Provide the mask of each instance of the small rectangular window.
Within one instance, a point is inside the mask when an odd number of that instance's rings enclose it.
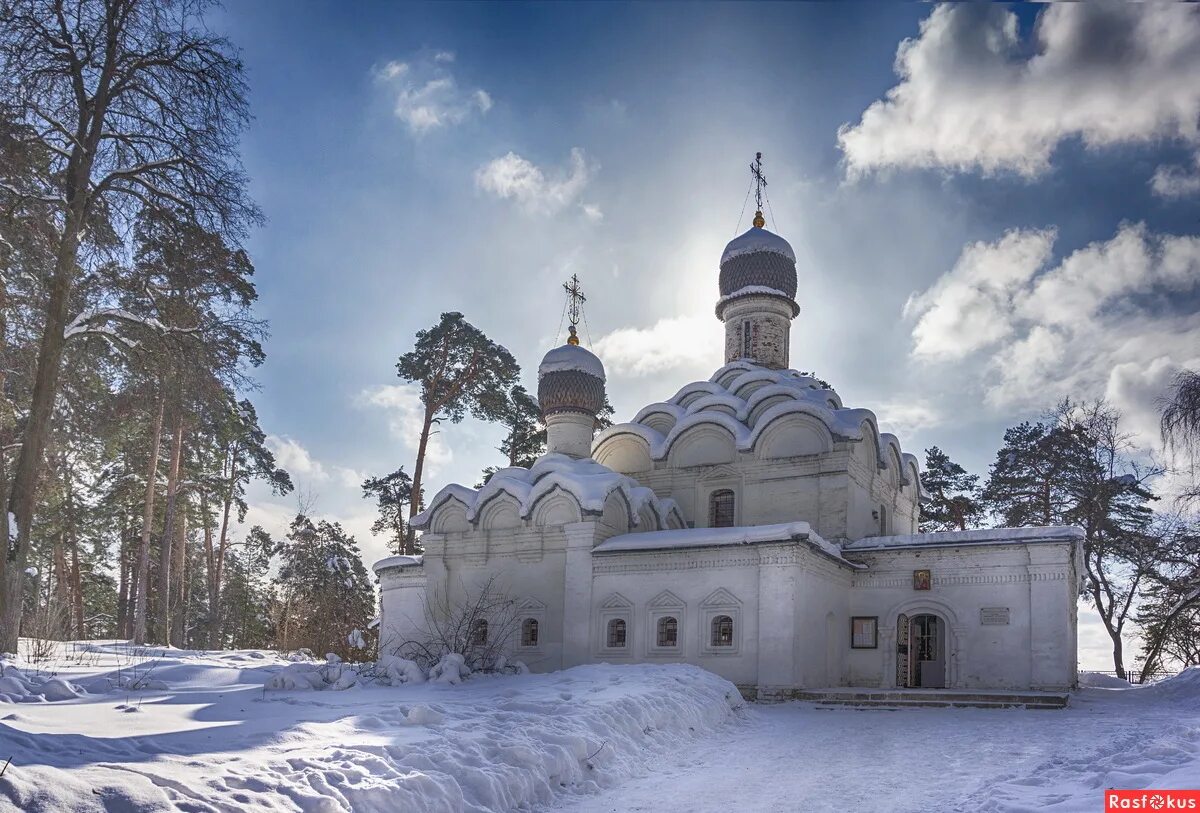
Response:
[[[747,319],[743,321],[742,332],[742,338],[743,342],[742,354],[743,358],[752,358],[752,328],[751,321]]]
[[[607,647],[613,649],[624,648],[626,645],[626,622],[622,619],[613,619],[608,622],[607,631]]]
[[[729,489],[722,489],[711,493],[709,500],[709,527],[714,528],[733,527],[735,522],[735,496],[733,491]]]

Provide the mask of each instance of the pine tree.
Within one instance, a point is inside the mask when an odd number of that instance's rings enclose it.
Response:
[[[374,535],[386,535],[389,540],[389,548],[398,554],[404,551],[407,538],[406,510],[411,502],[412,488],[411,480],[402,467],[383,477],[369,478],[362,483],[363,499],[375,497],[379,514],[370,529]],[[413,553],[422,553],[418,539],[414,543]]]
[[[1152,529],[1154,495],[1145,485],[1162,470],[1138,464],[1127,436],[1121,431],[1119,414],[1102,402],[1076,404],[1065,400],[1036,425],[1026,422],[1007,430],[983,491],[984,505],[1006,526],[1076,525],[1085,531],[1083,557],[1087,581],[1086,588],[1112,641],[1115,671],[1122,677],[1126,676],[1122,638],[1125,624],[1161,553],[1162,541]]]
[[[929,499],[921,505],[920,531],[927,532],[961,530],[978,527],[984,512],[979,500],[978,475],[969,474],[963,467],[950,459],[942,450],[935,446],[927,450],[924,470],[920,474],[922,488]]]
[[[51,224],[48,256],[54,261],[34,270],[44,287],[38,308],[37,351],[15,465],[0,473],[9,509],[18,521],[16,539],[0,562],[0,650],[14,650],[19,632],[24,572],[44,459],[61,387],[64,352],[74,327],[73,306],[90,272],[87,260],[98,255],[97,237],[124,232],[143,206],[169,204],[185,210],[189,218],[240,237],[261,216],[245,194],[246,178],[237,158],[237,138],[249,119],[243,68],[234,48],[204,25],[204,5],[122,0],[81,0],[65,11],[61,4],[42,1],[0,4],[0,104],[24,153],[37,157],[14,172],[6,160],[0,191],[0,209],[35,207],[44,223]]]
[[[469,412],[478,419],[491,421],[501,419],[506,393],[519,377],[519,367],[509,351],[491,340],[481,331],[466,321],[460,312],[442,313],[439,324],[417,333],[414,349],[400,357],[396,366],[399,378],[419,385],[423,416],[412,480],[412,500],[410,506],[410,519],[420,511],[423,498],[423,477],[425,457],[433,426],[444,421],[459,423]],[[415,552],[415,533],[410,523],[404,553]]]
[[[307,648],[318,654],[333,653],[348,660],[356,655],[347,638],[354,630],[366,631],[374,613],[375,593],[373,585],[362,562],[360,551],[353,537],[346,535],[339,524],[320,520],[316,522],[301,513],[292,521],[286,543],[282,545],[280,566],[275,585],[280,595],[279,646],[284,649]]]

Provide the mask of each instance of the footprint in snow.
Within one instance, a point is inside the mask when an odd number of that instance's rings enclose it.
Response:
[[[567,701],[571,700],[573,698],[573,694],[570,692],[564,691],[559,693],[559,696],[562,700]]]

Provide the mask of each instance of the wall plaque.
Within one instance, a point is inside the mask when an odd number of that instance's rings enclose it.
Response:
[[[1008,625],[1010,622],[1010,609],[1007,607],[985,607],[980,609],[980,623],[983,625]]]

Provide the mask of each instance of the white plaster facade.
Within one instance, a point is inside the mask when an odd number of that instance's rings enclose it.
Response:
[[[594,407],[578,407],[589,374],[603,383],[600,362],[583,348],[556,348],[539,374],[551,450],[530,469],[503,469],[479,490],[451,484],[437,493],[414,524],[423,531],[424,556],[387,558],[374,565],[381,582],[381,649],[421,635],[428,608],[467,600],[489,581],[512,600],[521,624],[506,648],[537,672],[591,662],[682,661],[708,668],[760,698],[786,697],[792,690],[836,686],[1062,690],[1076,685],[1077,611],[1082,531],[1074,528],[1031,528],[916,534],[920,496],[917,462],[892,435],[881,434],[870,410],[845,408],[835,390],[787,368],[787,328],[798,309],[782,291],[757,286],[723,296],[717,312],[731,319],[768,321],[780,329],[745,344],[766,357],[739,358],[595,437],[585,459]],[[761,229],[734,240],[740,251],[776,251],[774,274],[787,242]],[[526,619],[536,623],[536,642],[519,633]]]

